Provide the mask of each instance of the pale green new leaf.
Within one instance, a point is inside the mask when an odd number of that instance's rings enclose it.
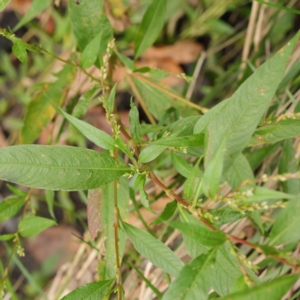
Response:
[[[4,10],[7,5],[9,4],[10,0],[0,0],[0,12]]]
[[[15,55],[22,63],[26,63],[27,61],[27,54],[26,47],[24,43],[21,39],[17,39],[12,48],[12,50]]]
[[[283,276],[275,279],[269,282],[261,284],[227,296],[219,299],[222,300],[264,300],[268,299],[277,300],[281,300],[282,298],[287,292],[292,285],[299,277],[298,275],[293,275],[291,276]]]
[[[277,217],[270,234],[270,245],[277,245],[281,244],[286,243],[298,242],[300,238],[300,203],[299,199],[294,199],[289,202],[287,206],[283,209]]]
[[[172,222],[168,223],[168,225],[180,231],[184,234],[197,242],[201,245],[207,246],[209,247],[213,247],[221,245],[226,241],[226,237],[224,233],[220,231],[213,231],[202,224],[198,221],[198,223],[176,222]]]
[[[72,24],[74,33],[77,39],[78,44],[82,52],[88,44],[98,35],[102,32],[109,37],[106,41],[110,38],[112,38],[112,29],[110,24],[105,15],[103,7],[103,0],[79,0],[81,1],[68,0],[68,5],[70,17]],[[108,43],[102,43],[105,45],[101,46],[105,50]]]
[[[58,224],[53,220],[49,219],[35,216],[30,216],[32,217],[26,217],[20,221],[19,225],[18,226],[18,230],[21,236],[26,237],[32,236],[37,234],[48,228]]]
[[[0,202],[0,222],[2,222],[12,217],[16,214],[17,214],[20,209],[24,204],[25,201],[24,198],[21,198],[17,196],[12,195],[2,200],[4,201]]]
[[[182,268],[179,275],[171,284],[169,288],[162,298],[164,300],[206,300],[214,278],[214,266],[216,254],[216,249],[214,249],[206,255],[201,255],[193,260]]]
[[[99,300],[104,299],[105,296],[107,296],[110,287],[114,281],[115,280],[106,280],[104,281],[94,282],[83,285],[79,287],[73,291],[62,298],[61,300]]]
[[[109,135],[105,132],[89,124],[70,115],[59,108],[57,108],[62,115],[74,126],[88,139],[100,147],[107,150],[111,150],[115,149],[115,140]]]
[[[122,222],[124,230],[129,237],[133,245],[138,252],[146,258],[150,260],[154,265],[160,268],[164,271],[176,277],[178,276],[180,271],[184,265],[180,259],[165,245],[150,234],[127,223]]]
[[[147,163],[153,160],[159,156],[167,147],[168,146],[153,145],[149,145],[149,146],[143,149],[140,154],[138,159],[140,163]]]
[[[78,190],[93,189],[117,179],[131,169],[123,167],[118,167],[114,159],[109,155],[105,153],[101,153],[91,150],[81,148],[66,146],[21,145],[23,146],[13,146],[0,149],[0,179],[31,187],[52,190]]]
[[[257,129],[251,139],[247,144],[247,146],[254,146],[269,143],[275,143],[281,140],[285,139],[294,138],[300,136],[300,119],[287,119],[278,122],[277,124],[267,125]]]
[[[250,139],[275,93],[277,88],[283,77],[286,66],[300,35],[298,33],[287,45],[266,62],[252,74],[224,104],[222,104],[222,109],[216,109],[217,112],[211,120],[207,127],[208,135],[208,140],[206,150],[206,157],[205,161],[206,165],[213,159],[223,143],[226,143],[226,152],[227,160],[225,164],[225,170],[230,166],[239,153],[243,150]]]
[[[136,34],[134,44],[135,42],[134,50],[135,54],[134,58],[136,59],[148,48],[153,44],[161,32],[164,25],[165,16],[166,12],[166,0],[152,0],[152,2],[149,6],[145,14]]]
[[[25,15],[18,23],[14,28],[13,30],[15,31],[17,30],[30,21],[51,4],[52,0],[42,0],[44,1],[38,0],[33,0],[33,1],[30,7],[27,11]]]

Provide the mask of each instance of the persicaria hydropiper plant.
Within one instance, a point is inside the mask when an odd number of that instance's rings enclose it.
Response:
[[[242,61],[238,58],[228,71],[215,64],[219,51],[225,47],[222,35],[226,31],[229,46],[237,40],[228,40],[232,32],[220,17],[240,7],[246,1],[202,1],[192,1],[182,1],[152,0],[129,6],[134,1],[70,0],[65,4],[55,1],[56,5],[66,5],[68,15],[59,15],[51,1],[35,1],[14,29],[0,28],[0,34],[12,42],[12,51],[22,64],[18,67],[29,72],[29,66],[38,66],[38,61],[61,63],[58,71],[51,73],[51,80],[38,79],[37,85],[27,93],[26,111],[18,139],[13,145],[0,148],[0,177],[11,192],[0,204],[0,222],[6,221],[17,215],[18,225],[14,231],[0,235],[8,256],[1,266],[1,299],[19,299],[11,280],[13,264],[18,266],[38,299],[161,299],[165,300],[236,299],[296,299],[299,294],[299,272],[300,204],[299,137],[300,133],[299,76],[299,32],[289,36],[282,28],[277,37],[262,28],[262,18],[251,24],[258,11],[271,14],[281,9],[281,14],[292,14],[295,10],[254,2],[248,6],[249,26],[245,33],[248,40],[255,24],[254,55],[250,60],[245,42]],[[83,246],[55,289],[38,285],[36,280],[20,263],[19,257],[27,254],[22,239],[34,236],[57,224],[54,211],[56,205],[83,225],[87,221],[86,233],[76,240]],[[198,62],[194,60],[195,71],[173,77],[186,82],[176,90],[161,82],[171,75],[163,70],[142,65],[148,50],[162,52],[162,48],[151,46],[171,33],[173,40],[177,38],[188,44],[188,39],[207,34],[213,38],[211,46],[199,53]],[[39,43],[15,35],[15,30],[31,23],[42,11],[49,14],[58,28],[52,40],[38,33]],[[111,134],[81,119],[92,108],[100,108],[111,129]],[[215,72],[217,80],[206,89],[200,99],[189,100],[197,87],[196,76],[203,73]],[[116,94],[123,90],[130,92],[131,96],[128,127],[120,116]],[[174,15],[182,10],[192,19],[178,38],[173,29]],[[78,198],[88,207],[85,217],[72,210],[71,191],[78,191]],[[94,275],[71,289],[69,284],[73,277],[83,274],[94,261]],[[39,215],[39,203],[47,202],[49,216]],[[40,142],[46,127],[51,128],[50,139]],[[270,41],[275,54],[262,54]],[[59,40],[64,53],[57,53],[54,46]],[[122,80],[116,80],[116,74],[122,70]],[[163,208],[155,216],[155,204]],[[1,10],[10,2],[1,0]],[[230,81],[235,90],[225,86]],[[89,88],[80,92],[85,83]]]

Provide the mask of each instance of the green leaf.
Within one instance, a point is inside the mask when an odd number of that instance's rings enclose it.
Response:
[[[278,166],[278,172],[279,174],[290,173],[296,173],[298,169],[298,166],[296,156],[296,152],[293,145],[293,141],[291,140],[286,140],[283,144],[282,150]],[[289,193],[295,195],[299,194],[300,190],[300,181],[297,177],[296,179],[289,179],[285,181],[280,182],[284,192]]]
[[[94,86],[87,92],[80,96],[80,97],[77,103],[72,112],[72,116],[76,118],[81,118],[87,111],[89,107],[91,101],[98,89],[96,86]]]
[[[188,163],[180,156],[172,152],[171,154],[171,158],[173,166],[174,166],[178,173],[187,178],[192,171],[193,169],[193,167]],[[203,174],[202,173],[199,169],[196,175],[197,177],[201,178]]]
[[[198,221],[198,223],[176,222],[172,222],[168,223],[168,225],[176,229],[177,229],[187,236],[188,236],[192,239],[193,239],[200,244],[205,246],[212,247],[218,246],[222,244],[226,241],[226,237],[224,233],[220,231],[213,231],[202,224]]]
[[[155,238],[150,234],[131,225],[127,223],[122,222],[124,230],[129,237],[133,245],[138,252],[146,258],[150,260],[154,265],[160,268],[167,273],[177,277],[184,264],[182,262],[170,249],[161,242]]]
[[[258,186],[255,186],[254,190],[253,191],[253,195],[246,197],[244,200],[252,202],[257,201],[273,200],[286,199],[293,199],[296,197],[293,195],[281,192]]]
[[[141,126],[139,120],[139,113],[137,107],[133,104],[135,103],[131,102],[131,108],[129,113],[130,131],[132,138],[137,141],[140,142],[142,141],[142,135]]]
[[[52,0],[42,0],[44,1],[37,0],[33,0],[33,1],[30,7],[27,11],[23,18],[22,18],[14,28],[13,30],[15,31],[17,30],[33,19],[35,17],[41,12],[47,8],[52,2]]]
[[[21,146],[13,146],[4,148],[0,148],[0,179],[31,187],[53,190],[78,190],[93,189],[117,179],[131,169],[124,167],[118,167],[114,159],[108,154],[85,149],[67,146],[55,146],[23,145]]]
[[[254,176],[250,165],[246,157],[242,154],[240,154],[235,160],[234,162],[229,168],[225,174],[225,178],[232,188],[232,189],[236,189],[242,182],[254,182]]]
[[[163,211],[159,217],[150,224],[155,225],[156,225],[166,221],[170,219],[174,214],[176,210],[177,206],[177,201],[175,200],[166,205]]]
[[[56,219],[55,216],[53,208],[54,202],[54,191],[52,190],[46,190],[45,193],[45,198],[48,208],[48,212],[49,210],[50,216],[54,219]]]
[[[233,254],[228,242],[218,248],[219,250],[217,254],[216,265],[213,286],[214,290],[218,292],[222,297],[229,294],[235,281],[243,274],[241,270],[240,262],[238,260],[235,254]],[[244,268],[251,279],[254,283],[259,284],[260,282],[258,278],[253,271],[244,265]]]
[[[0,0],[0,11],[1,13],[10,2],[10,0]]]
[[[287,293],[289,289],[292,285],[299,277],[298,275],[294,275],[290,276],[283,276],[275,279],[269,282],[258,285],[219,299],[222,300],[263,300],[268,299],[277,300],[281,300],[283,296]]]
[[[18,212],[24,204],[25,201],[24,198],[21,198],[17,196],[10,196],[6,198],[0,203],[0,222],[2,222],[8,219],[9,219],[18,213]]]
[[[253,136],[247,144],[247,146],[255,146],[268,143],[275,143],[282,140],[292,138],[298,137],[300,134],[300,119],[287,119],[278,122],[278,123],[261,127],[255,131]]]
[[[63,69],[56,75],[57,79],[54,83],[49,83],[44,85],[42,90],[31,101],[28,107],[27,112],[25,116],[24,123],[21,132],[20,143],[25,144],[29,144],[34,142],[39,136],[42,131],[47,125],[55,115],[55,111],[51,105],[50,101],[58,106],[63,98],[63,91],[68,84],[73,81],[74,75],[74,67],[69,65],[65,65]]]
[[[155,145],[167,146],[174,147],[187,147],[200,146],[204,145],[204,134],[196,134],[187,136],[180,137],[176,137],[170,136],[162,138],[152,142],[150,142],[150,144]]]
[[[183,267],[178,276],[171,284],[169,288],[162,298],[164,300],[196,300],[207,299],[210,288],[211,288],[214,277],[214,266],[216,254],[216,249],[214,249],[206,255],[201,255],[193,260]]]
[[[140,163],[147,163],[153,160],[159,156],[167,147],[166,146],[154,145],[150,145],[148,146],[142,150],[139,156],[139,159],[138,159]]]
[[[53,220],[40,217],[33,216],[31,217],[27,217],[21,220],[18,226],[18,230],[21,236],[26,237],[33,236],[52,226],[57,225],[57,223]]]
[[[238,155],[246,146],[275,93],[278,86],[283,78],[286,66],[297,42],[299,37],[299,32],[287,45],[266,62],[251,75],[226,102],[221,103],[222,109],[215,109],[213,117],[207,126],[208,136],[205,160],[206,166],[211,160],[215,160],[216,153],[220,151],[220,147],[225,143],[226,155],[225,171]]]
[[[114,52],[122,63],[122,64],[128,68],[128,69],[133,70],[136,68],[136,67],[134,63],[131,59],[115,50],[114,51]]]
[[[92,66],[94,64],[98,57],[100,48],[101,41],[102,39],[103,31],[102,31],[92,39],[89,43],[84,49],[81,56],[81,66],[84,68],[88,68]]]
[[[115,244],[114,221],[114,200],[115,196],[114,191],[115,191],[114,187],[115,183],[111,183],[106,185],[102,189],[102,195],[100,212],[101,232],[101,236],[106,237],[105,246],[106,249],[104,258],[100,264],[99,269],[99,278],[102,280],[113,278],[116,276],[116,259]],[[120,185],[117,190],[117,195],[118,208],[122,219],[127,219],[128,217],[129,194],[128,179],[126,178],[120,178]],[[120,229],[118,234],[119,242],[118,240],[119,250],[119,259],[121,262],[123,254],[125,245],[126,237],[126,233]]]
[[[222,174],[223,169],[223,165],[224,153],[226,144],[226,140],[223,140],[222,144],[219,147],[216,151],[214,155],[206,164],[206,165],[202,180],[202,190],[204,194],[208,197],[212,197],[213,198],[217,191]],[[211,139],[211,136],[207,138]]]
[[[143,81],[133,77],[132,79],[141,97],[145,102],[147,107],[153,116],[158,120],[162,118],[166,110],[170,108],[172,101],[169,96],[163,93],[155,88],[144,82]]]
[[[300,238],[300,233],[299,229],[300,225],[300,202],[297,198],[293,200],[289,201],[288,205],[283,209],[282,209],[280,213],[276,218],[276,220],[272,228],[270,235],[270,245],[275,245],[287,243],[298,242]]]
[[[192,198],[195,194],[198,188],[200,180],[198,176],[197,178],[197,174],[199,174],[199,164],[201,159],[198,159],[198,160],[194,167],[193,167],[184,184],[184,195],[186,198],[191,200]]]
[[[150,207],[148,196],[144,189],[146,181],[146,177],[142,175],[138,175],[137,179],[136,177],[135,186],[134,184],[135,190],[137,187],[140,192],[140,199],[142,204],[145,208],[149,209]]]
[[[164,25],[165,16],[166,12],[166,0],[153,0],[149,6],[145,14],[136,34],[134,44],[135,60],[148,48],[153,44],[161,32]]]
[[[62,298],[61,300],[96,300],[104,299],[107,295],[109,291],[111,285],[113,284],[114,280],[106,280],[104,281],[94,282],[83,285],[79,287],[73,291]]]
[[[0,235],[0,241],[7,241],[12,239],[17,235],[13,234],[3,234],[5,235]]]
[[[79,46],[82,52],[86,48],[88,44],[92,41],[98,36],[102,35],[100,48],[99,54],[103,54],[105,52],[108,40],[112,38],[112,29],[110,24],[104,13],[103,4],[103,0],[79,0],[81,1],[68,0],[68,5],[70,17],[73,27],[73,31],[77,40]],[[95,54],[95,50],[93,48],[93,55]],[[89,52],[90,48],[86,51]]]
[[[208,252],[208,247],[201,245],[198,241],[186,234],[182,232],[183,240],[186,249],[188,254],[193,258],[195,258],[202,254],[207,254]],[[196,227],[200,221],[186,211],[180,208],[180,205],[179,208],[180,218],[181,222],[187,222],[193,224],[195,224]]]
[[[88,139],[100,147],[107,150],[111,150],[115,149],[115,140],[109,135],[105,132],[87,123],[72,116],[65,112],[61,109],[57,107],[58,111],[75,127]]]
[[[27,54],[26,47],[24,43],[21,39],[17,39],[15,43],[13,45],[12,50],[15,55],[22,63],[26,63],[27,61]]]
[[[108,109],[109,113],[113,113],[114,111],[115,102],[115,98],[117,85],[116,83],[111,90],[109,96],[107,100],[108,106],[107,111]]]

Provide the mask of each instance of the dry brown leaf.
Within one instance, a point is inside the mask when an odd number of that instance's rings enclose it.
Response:
[[[123,31],[127,28],[131,26],[130,20],[128,15],[126,6],[124,5],[122,0],[105,0],[104,3],[105,12],[113,28],[119,31]]]
[[[101,230],[101,218],[100,214],[101,198],[101,193],[99,189],[93,189],[91,193],[88,198],[87,209],[87,215],[88,227],[92,241],[93,239],[94,241],[98,234]]]

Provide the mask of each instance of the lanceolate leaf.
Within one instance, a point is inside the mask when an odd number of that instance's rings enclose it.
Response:
[[[73,125],[87,138],[98,146],[102,148],[107,150],[111,150],[115,149],[115,140],[109,135],[105,132],[89,124],[70,115],[59,108],[58,107],[59,112]]]
[[[283,143],[283,145],[282,150],[279,162],[278,168],[279,174],[290,173],[296,173],[298,169],[298,165],[296,157],[296,152],[293,145],[293,141],[289,139]],[[289,179],[280,183],[282,187],[284,192],[296,195],[300,192],[300,181],[299,177],[294,179]]]
[[[152,2],[149,6],[145,14],[137,32],[135,39],[135,44],[134,48],[135,54],[135,59],[137,59],[146,49],[152,45],[161,32],[164,24],[166,9],[166,0],[152,0]]]
[[[290,201],[287,206],[283,209],[277,217],[270,234],[270,245],[276,245],[285,243],[298,242],[300,238],[300,230],[299,232],[300,224],[300,203],[299,199],[295,199]]]
[[[101,235],[106,238],[105,244],[106,248],[105,255],[104,259],[101,262],[99,268],[99,276],[101,280],[106,280],[115,277],[116,273],[116,259],[115,244],[114,221],[114,213],[115,183],[113,182],[106,185],[102,188],[102,196],[100,212],[101,218],[100,217],[101,229]],[[117,189],[117,193],[116,195],[118,204],[118,208],[122,219],[127,219],[128,215],[129,196],[128,179],[126,178],[120,178],[120,185]],[[125,245],[126,235],[125,231],[119,230],[118,241],[120,261],[122,260],[123,253]]]
[[[71,20],[73,27],[73,31],[77,39],[81,51],[98,35],[102,32],[105,34],[109,32],[112,38],[112,30],[109,22],[106,17],[104,13],[102,0],[81,0],[77,1],[73,0],[68,0],[68,6]],[[105,46],[106,49],[106,43]]]
[[[173,136],[162,138],[153,142],[150,143],[153,145],[157,145],[177,147],[187,147],[200,146],[204,145],[204,134],[196,134],[192,135],[179,137],[171,137]]]
[[[201,255],[193,260],[185,266],[181,270],[179,275],[171,284],[169,288],[163,297],[163,300],[196,300],[207,299],[209,290],[211,288],[214,277],[214,264],[216,253],[216,249],[214,249],[206,255]]]
[[[166,205],[163,211],[159,217],[154,221],[150,224],[154,225],[159,224],[170,219],[172,217],[176,210],[177,206],[177,202],[174,200]]]
[[[244,148],[254,132],[259,122],[275,93],[277,88],[283,77],[287,63],[299,38],[298,33],[287,45],[255,71],[253,75],[249,77],[227,101],[222,105],[222,109],[216,110],[216,114],[207,127],[208,133],[208,141],[206,149],[206,157],[205,161],[206,165],[212,160],[222,144],[226,141],[226,154],[228,158],[225,167],[227,169],[236,157]]]
[[[113,282],[113,280],[106,280],[104,281],[94,282],[83,285],[79,287],[73,291],[62,298],[61,300],[89,300],[104,299],[104,297],[108,295],[109,289]]]
[[[125,173],[129,171],[129,168],[123,167],[118,167],[113,158],[107,154],[81,148],[66,146],[51,146],[29,145],[24,145],[20,146],[13,146],[0,149],[0,179],[31,187],[53,190],[78,190],[93,189],[117,179]]]
[[[25,201],[24,198],[23,198],[13,195],[8,197],[1,202],[0,203],[0,222],[2,222],[14,216],[20,209],[23,205]]]
[[[298,275],[293,275],[291,276],[283,276],[266,283],[261,284],[257,286],[249,288],[244,290],[219,299],[221,300],[265,300],[266,298],[274,300],[281,300],[286,293],[292,285],[299,277]]]
[[[146,258],[148,258],[153,264],[162,269],[166,272],[176,277],[177,277],[184,264],[182,262],[170,249],[161,242],[155,238],[150,234],[131,225],[127,223],[123,222],[123,226],[126,233],[129,237],[136,250]]]
[[[275,124],[264,126],[256,130],[250,141],[247,144],[247,146],[254,146],[269,143],[275,143],[281,140],[286,139],[297,137],[300,135],[300,119],[287,119],[279,122]]]
[[[27,61],[27,54],[26,47],[24,43],[21,39],[17,39],[12,48],[12,50],[15,55],[22,63],[26,63]]]
[[[50,219],[40,217],[32,216],[33,217],[28,217],[21,220],[18,226],[18,229],[21,236],[26,237],[33,236],[52,226],[57,225],[55,221]]]
[[[151,161],[158,157],[167,147],[168,146],[152,145],[147,146],[149,147],[144,148],[141,152],[139,156],[139,162],[142,163],[146,163]]]
[[[142,139],[142,135],[141,126],[139,120],[139,113],[137,107],[133,104],[135,103],[131,102],[131,108],[129,114],[130,128],[130,132],[133,139],[140,142]]]
[[[172,227],[181,231],[181,232],[197,242],[201,245],[207,246],[210,247],[218,246],[222,244],[226,241],[226,237],[224,233],[220,231],[213,231],[208,228],[207,228],[199,222],[197,223],[199,224],[194,223],[178,222],[171,222],[167,224]]]

